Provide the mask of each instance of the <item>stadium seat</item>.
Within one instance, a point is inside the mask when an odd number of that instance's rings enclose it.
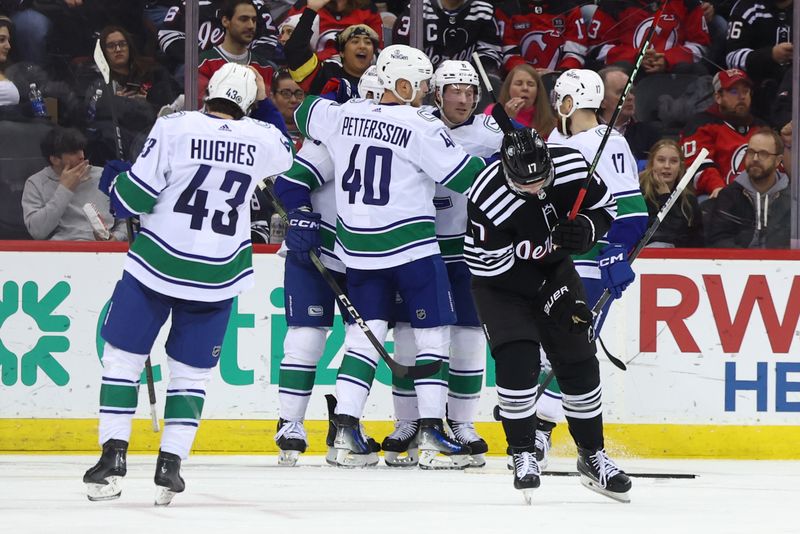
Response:
[[[0,121],[0,239],[31,239],[24,224],[21,203],[23,188],[28,177],[44,168],[47,164],[40,152],[40,141],[53,126],[48,122],[24,122]]]

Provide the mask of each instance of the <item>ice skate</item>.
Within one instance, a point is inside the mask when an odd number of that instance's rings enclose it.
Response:
[[[101,501],[117,499],[121,494],[121,480],[126,474],[126,458],[128,443],[122,440],[111,439],[104,443],[101,457],[96,465],[85,472],[83,482],[87,484],[87,496],[90,501]]]
[[[473,422],[456,422],[448,419],[447,423],[456,441],[463,445],[467,445],[471,451],[468,467],[483,467],[486,463],[484,454],[488,451],[488,444],[476,433]]]
[[[283,419],[279,419],[275,440],[280,450],[278,461],[278,465],[283,466],[295,466],[300,454],[305,452],[307,448],[307,436],[302,421],[287,421]]]
[[[157,460],[154,480],[156,485],[155,505],[160,506],[165,506],[170,504],[175,494],[183,492],[185,488],[185,483],[180,474],[181,459],[178,455],[160,451]]]
[[[555,423],[539,420],[537,424],[537,428],[535,436],[535,455],[541,471],[544,471],[547,467],[549,459],[549,452],[552,442],[552,430],[556,427]]]
[[[418,438],[419,460],[419,468],[424,469],[464,469],[470,462],[469,456],[471,452],[469,446],[463,445],[452,439],[445,433],[442,419],[419,419],[420,426]]]
[[[406,421],[403,420],[395,422],[395,427],[393,432],[383,440],[381,447],[384,452],[384,461],[388,467],[413,467],[418,465],[419,459],[417,438],[419,426],[416,421]]]
[[[522,492],[526,504],[531,505],[533,491],[540,486],[540,479],[541,471],[535,457],[535,452],[532,452],[528,449],[511,449],[513,452],[512,457],[514,468],[514,487]]]
[[[337,400],[335,396],[328,393],[325,397],[328,408],[328,432],[326,438],[327,451],[326,456],[326,463],[333,466],[337,466],[336,458],[337,456],[337,451],[334,445],[337,430],[334,419],[335,415],[335,409],[337,405]],[[376,440],[366,434],[363,425],[360,424],[361,433],[365,435],[370,449],[374,455],[374,464],[371,457],[369,460],[368,465],[377,465],[378,461],[378,454],[381,450],[381,447]]]
[[[371,467],[378,464],[378,455],[370,441],[365,434],[359,419],[348,415],[340,414],[335,416],[334,423],[336,427],[334,446],[336,453],[336,466],[349,468],[360,467]]]
[[[632,486],[630,479],[607,455],[603,449],[595,451],[579,448],[578,453],[577,469],[580,475],[581,483],[591,490],[621,502],[630,502],[629,492]]]

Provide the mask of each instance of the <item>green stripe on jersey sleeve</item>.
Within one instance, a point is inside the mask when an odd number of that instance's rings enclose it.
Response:
[[[441,184],[449,189],[459,193],[463,193],[469,189],[477,176],[487,165],[483,159],[477,157],[471,156],[464,167],[447,181]]]
[[[439,237],[438,239],[441,255],[445,257],[463,256],[464,244],[464,236],[459,236],[447,238]]]
[[[600,250],[606,246],[609,242],[602,240],[596,243],[589,251],[583,254],[577,254],[571,256],[573,261],[584,260],[593,260],[600,254]]]
[[[629,196],[616,197],[617,205],[617,218],[624,215],[639,214],[646,216],[648,215],[647,207],[644,199],[641,194],[633,194]]]
[[[337,221],[336,235],[342,245],[347,251],[366,252],[386,252],[419,241],[435,238],[435,225],[433,221],[425,221],[413,222],[401,225],[386,231],[365,233],[351,231],[344,228],[340,221]]]
[[[312,105],[321,97],[313,95],[307,95],[295,111],[295,121],[298,129],[304,137],[311,137],[308,133],[308,122]]]
[[[138,214],[151,212],[156,202],[157,197],[152,195],[152,193],[146,190],[133,180],[132,180],[127,172],[122,172],[117,177],[115,181],[114,188],[117,194],[124,203],[134,212]]]
[[[283,174],[284,178],[290,181],[306,187],[312,191],[318,188],[322,185],[318,179],[317,175],[296,159],[295,159],[290,169]]]
[[[252,247],[248,246],[241,249],[233,258],[226,262],[214,263],[207,263],[179,257],[161,246],[149,236],[143,233],[137,236],[130,249],[131,254],[137,256],[155,270],[171,278],[209,284],[220,284],[231,281],[247,269],[252,267]]]

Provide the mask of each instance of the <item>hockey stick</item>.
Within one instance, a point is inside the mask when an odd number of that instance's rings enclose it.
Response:
[[[587,176],[584,181],[572,207],[568,216],[569,220],[573,220],[577,216],[593,177],[595,171],[599,162],[600,157],[609,138],[629,92],[639,71],[642,61],[651,41],[668,0],[662,0],[661,6],[654,16],[653,21],[638,52],[628,80],[624,87],[600,144],[589,168]]]
[[[394,375],[400,378],[420,379],[435,375],[440,369],[442,364],[440,360],[417,366],[407,366],[399,363],[390,356],[383,345],[375,336],[364,319],[360,315],[329,271],[321,261],[318,255],[313,251],[309,251],[309,255],[314,265],[334,293],[341,306],[347,310],[353,320],[357,324]],[[259,186],[272,203],[277,213],[283,220],[287,222],[287,213],[277,198],[266,184],[262,181]]]
[[[112,121],[115,137],[115,144],[117,159],[123,160],[123,149],[121,131],[118,122],[116,111],[113,100],[114,96],[112,82],[110,78],[110,68],[104,55],[101,44],[100,39],[98,39],[94,51],[94,60],[103,78],[106,85],[106,90],[109,97],[109,104],[111,109]],[[156,408],[156,400],[152,367],[150,356],[148,354],[145,365],[146,380],[150,405],[150,412],[152,424],[152,428],[154,432],[159,432],[160,428]],[[135,238],[135,234],[131,218],[126,218],[126,225],[128,240],[131,244]]]
[[[483,83],[494,104],[491,114],[498,124],[503,133],[507,133],[515,129],[503,106],[499,104],[490,81],[481,61],[480,57],[477,52],[473,52],[472,57]]]
[[[697,157],[680,180],[673,191],[657,214],[655,219],[628,258],[629,263],[632,263],[638,256],[657,230],[661,223],[674,205],[686,187],[693,178],[699,167],[705,159],[709,152],[706,148],[702,148]],[[592,311],[595,316],[595,323],[599,320],[603,308],[610,297],[609,289],[605,289],[599,300],[594,306]],[[540,385],[535,401],[535,404],[543,394],[545,389],[554,378],[554,372],[551,370]],[[608,354],[607,355],[613,364],[616,359],[622,366],[614,364],[626,371],[626,365],[618,359]]]

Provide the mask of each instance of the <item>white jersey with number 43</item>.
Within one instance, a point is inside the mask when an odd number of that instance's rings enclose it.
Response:
[[[334,163],[337,213],[336,254],[348,268],[372,270],[392,267],[440,253],[435,230],[434,187],[437,182],[457,192],[465,192],[486,163],[481,159],[471,156],[453,141],[443,123],[425,111],[410,106],[377,104],[370,100],[355,99],[341,105],[316,97],[307,97],[296,112],[297,125],[303,134],[324,144],[330,152]]]
[[[116,195],[131,213],[140,214],[142,229],[131,246],[124,269],[146,286],[162,294],[187,300],[212,302],[230,298],[253,286],[249,201],[258,182],[265,177],[283,172],[291,166],[293,158],[290,142],[273,126],[251,119],[225,120],[198,112],[181,112],[158,119],[145,142],[143,149],[132,169],[119,175],[112,186]]]

